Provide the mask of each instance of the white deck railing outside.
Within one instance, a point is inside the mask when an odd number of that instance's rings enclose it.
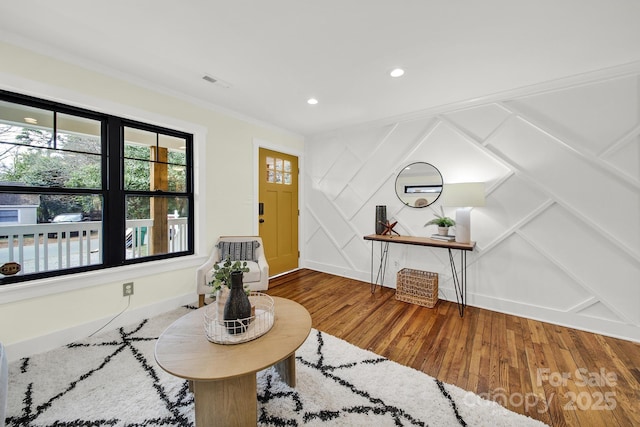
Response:
[[[102,221],[84,221],[71,223],[15,225],[0,226],[0,265],[10,261],[18,262],[21,266],[21,274],[26,274],[98,264],[102,263]],[[148,219],[126,221],[126,258],[129,259],[147,256],[153,227],[153,220]],[[178,252],[187,250],[187,234],[188,225],[187,218],[168,218],[168,253]]]

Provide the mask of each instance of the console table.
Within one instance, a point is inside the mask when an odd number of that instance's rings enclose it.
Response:
[[[441,248],[448,250],[453,282],[460,316],[463,317],[466,304],[466,271],[467,267],[466,262],[466,255],[468,251],[472,251],[475,247],[475,242],[465,243],[460,243],[453,241],[444,241],[423,237],[388,235],[380,235],[375,234],[364,236],[364,239],[372,241],[371,248],[371,277],[372,293],[375,293],[375,286],[383,282],[388,260],[388,251],[389,243],[393,243]],[[376,279],[374,280],[374,241],[380,241],[380,262]],[[461,258],[460,277],[458,274],[452,250],[459,250]]]

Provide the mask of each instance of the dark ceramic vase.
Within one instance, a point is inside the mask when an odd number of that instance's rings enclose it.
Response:
[[[234,270],[231,274],[231,287],[229,295],[224,308],[224,318],[227,330],[231,334],[239,334],[245,332],[248,325],[251,314],[251,305],[248,297],[245,292],[243,284],[243,272]]]
[[[376,222],[375,226],[376,234],[380,235],[383,234],[387,220],[386,205],[377,205],[376,208]]]

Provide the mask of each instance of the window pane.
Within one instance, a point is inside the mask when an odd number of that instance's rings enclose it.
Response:
[[[186,143],[185,139],[126,127],[125,132],[125,190],[149,191],[162,190],[160,191],[187,192]]]
[[[132,191],[150,191],[150,164],[148,161],[125,159],[124,162],[124,180],[125,178],[124,189]]]
[[[125,238],[126,254],[127,259],[170,253],[188,251],[188,217],[189,209],[187,197],[141,196],[127,196],[126,200],[127,210]]]
[[[0,218],[11,219],[0,223],[0,265],[10,261],[17,262],[22,270],[18,274],[23,275],[102,264],[102,199],[100,195],[53,194],[28,194],[0,193]]]
[[[0,101],[0,180],[10,185],[18,185],[42,187],[102,189],[101,158],[101,122],[94,120],[62,114],[58,114],[58,130],[56,142],[52,137],[54,113],[51,111]]]
[[[61,149],[98,154],[101,153],[101,122],[96,120],[79,117],[58,113],[56,127],[57,125],[56,148]]]
[[[181,192],[183,193],[187,191],[186,184],[187,170],[186,166],[180,166],[172,164],[168,166],[168,190],[174,192]]]
[[[41,194],[38,212],[38,222],[48,222],[55,221],[57,215],[68,213],[80,213],[83,220],[102,221],[102,197],[98,195],[60,194],[53,195],[51,194]]]
[[[6,184],[43,187],[66,188],[79,188],[98,189],[102,188],[101,157],[97,154],[87,154],[22,146],[14,146],[9,150],[11,154],[0,160],[0,180]],[[0,151],[4,148],[0,143]]]
[[[150,147],[155,147],[157,140],[156,141],[157,134],[155,133],[128,127],[124,127],[125,151],[125,157],[138,159],[151,160],[150,153]]]
[[[53,147],[53,112],[37,108],[1,101],[0,102],[0,140],[4,143],[19,144],[42,147]],[[7,148],[3,148],[3,154]]]
[[[186,140],[183,138],[179,138],[171,136],[160,134],[158,139],[159,147],[167,149],[168,155],[167,161],[173,164],[186,165]]]
[[[125,140],[124,153],[125,158],[136,159],[144,160],[149,161],[151,156],[151,151],[149,146],[139,144],[131,143]]]

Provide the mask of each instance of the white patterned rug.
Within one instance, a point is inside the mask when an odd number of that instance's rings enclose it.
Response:
[[[186,381],[169,375],[157,366],[154,359],[155,340],[167,326],[192,308],[184,307],[163,315],[51,351],[12,363],[9,367],[9,396],[6,426],[194,426],[193,397],[188,390]],[[473,394],[354,346],[328,334],[314,330],[297,353],[297,385],[294,389],[281,382],[273,368],[258,372],[258,426],[318,426],[322,425],[355,426],[540,426],[544,424],[505,409],[494,402],[483,400]]]

